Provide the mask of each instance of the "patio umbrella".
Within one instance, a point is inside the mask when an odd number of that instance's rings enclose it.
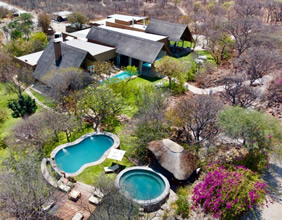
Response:
[[[111,150],[107,158],[116,160],[120,161],[122,160],[124,155],[126,151],[117,149],[111,149]]]

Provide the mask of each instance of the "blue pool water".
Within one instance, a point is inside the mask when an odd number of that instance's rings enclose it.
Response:
[[[58,152],[55,156],[55,161],[59,169],[67,173],[73,173],[79,170],[84,164],[94,162],[100,159],[105,152],[112,146],[114,142],[113,139],[105,135],[96,135],[87,138],[81,142],[75,145],[67,147],[58,151]]]
[[[121,80],[127,79],[128,78],[132,76],[133,75],[127,72],[123,72],[110,78],[109,79],[109,80],[114,79],[116,79],[120,81]]]
[[[120,179],[120,183],[119,184],[122,189],[129,193],[129,194],[133,199],[140,200],[150,200],[156,198],[162,194],[165,188],[165,183],[163,180],[157,173],[150,171],[139,169],[141,170],[131,170],[123,174]]]

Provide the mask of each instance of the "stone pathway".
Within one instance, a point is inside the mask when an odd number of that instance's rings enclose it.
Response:
[[[219,86],[215,87],[205,88],[206,89],[199,88],[188,83],[185,83],[184,85],[186,89],[190,91],[195,94],[204,95],[211,95],[214,93],[220,92],[224,91],[224,85]],[[272,81],[273,77],[273,75],[266,75],[261,78],[256,80],[255,83],[256,84],[261,85],[259,88],[260,92],[264,92],[268,87],[268,84]],[[248,84],[251,82],[248,80],[244,82],[244,84]]]
[[[175,202],[177,199],[178,198],[175,192],[171,190],[170,189],[170,194],[167,200],[161,207],[158,211],[146,214],[145,215],[142,219],[141,217],[140,220],[148,220],[146,219],[154,220],[158,220],[163,219],[163,217],[167,212],[168,216],[174,216],[174,209],[171,209],[171,204]]]
[[[25,91],[31,98],[35,100],[38,105],[47,110],[54,111],[53,109],[47,106],[40,101],[34,96],[30,90],[31,88],[32,90],[32,86],[28,87]]]
[[[271,158],[269,170],[263,175],[263,178],[266,182],[274,191],[270,194],[273,198],[273,203],[269,202],[261,208],[256,208],[255,210],[256,218],[260,220],[280,220],[282,215],[282,162]],[[242,218],[242,220],[250,220],[255,219],[255,218],[252,212],[249,212],[247,215]]]

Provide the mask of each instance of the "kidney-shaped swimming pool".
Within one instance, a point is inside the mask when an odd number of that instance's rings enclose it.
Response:
[[[110,136],[105,134],[94,134],[92,135],[87,135],[80,138],[76,141],[72,143],[70,143],[65,146],[64,145],[60,146],[54,150],[56,152],[52,152],[56,165],[59,169],[59,170],[71,175],[83,170],[85,167],[95,165],[95,162],[99,161],[105,153],[114,145],[115,141],[111,136],[116,136],[112,134]]]

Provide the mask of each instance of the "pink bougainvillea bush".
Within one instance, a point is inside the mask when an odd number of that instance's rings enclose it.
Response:
[[[202,207],[205,213],[212,214],[215,218],[226,219],[235,219],[250,209],[257,204],[263,204],[267,191],[267,185],[260,179],[259,175],[248,169],[243,166],[231,167],[227,169],[223,166],[219,167],[216,163],[208,167],[208,173],[204,181],[199,183],[194,189],[193,196],[192,195],[193,204],[192,208]]]

